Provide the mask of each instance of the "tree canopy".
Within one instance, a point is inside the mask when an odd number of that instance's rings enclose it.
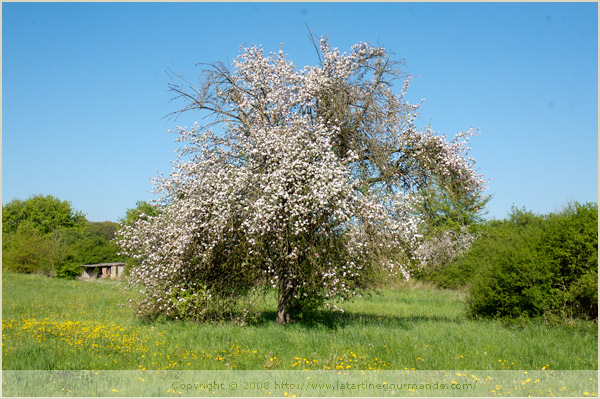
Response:
[[[26,200],[15,199],[2,206],[2,229],[3,233],[9,233],[16,232],[20,224],[26,221],[31,223],[41,234],[48,234],[60,228],[84,228],[86,221],[85,215],[81,212],[73,209],[71,204],[67,201],[63,201],[50,195],[45,196],[41,195],[35,195]]]
[[[298,69],[282,51],[266,54],[260,46],[244,47],[230,69],[222,63],[213,63],[205,70],[200,87],[174,83],[170,88],[189,102],[181,111],[199,110],[209,114],[207,122],[176,130],[181,146],[171,174],[154,179],[161,214],[144,216],[121,230],[119,242],[125,253],[136,258],[140,264],[132,269],[131,283],[141,285],[140,314],[202,319],[220,313],[211,306],[220,301],[228,306],[253,290],[272,285],[278,289],[277,323],[286,323],[306,311],[357,295],[379,269],[408,277],[419,243],[419,200],[433,180],[441,187],[457,186],[464,197],[480,198],[484,183],[474,169],[474,160],[468,157],[467,140],[474,132],[459,133],[451,142],[429,130],[415,127],[418,107],[403,99],[410,80],[405,80],[400,93],[393,92],[393,82],[403,76],[385,50],[362,42],[343,54],[324,39],[317,44],[320,64]]]

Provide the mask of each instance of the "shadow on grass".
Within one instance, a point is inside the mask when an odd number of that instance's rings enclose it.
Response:
[[[431,316],[417,316],[415,315],[402,317],[398,316],[378,315],[368,313],[356,312],[341,313],[333,311],[318,311],[298,318],[293,322],[285,326],[299,326],[307,328],[321,328],[336,329],[357,326],[384,326],[392,328],[399,328],[403,329],[410,328],[418,324],[433,322],[440,322],[460,324],[464,321],[461,317]],[[260,326],[275,323],[276,311],[264,311],[251,325]]]

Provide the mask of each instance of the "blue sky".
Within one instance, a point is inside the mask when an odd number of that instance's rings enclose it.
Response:
[[[14,198],[25,199],[34,194],[49,194],[70,202],[92,221],[117,220],[139,200],[153,199],[151,178],[171,170],[175,137],[165,131],[179,125],[189,125],[200,116],[189,112],[176,121],[162,118],[183,104],[169,100],[167,68],[175,69],[192,80],[200,70],[195,63],[232,60],[242,44],[262,44],[266,50],[278,51],[280,42],[296,65],[316,64],[317,60],[305,24],[317,34],[329,36],[331,43],[344,51],[360,41],[382,44],[404,60],[406,72],[415,76],[407,96],[414,103],[424,98],[420,123],[449,136],[473,127],[482,133],[472,141],[472,154],[478,161],[479,170],[489,181],[488,217],[505,218],[512,205],[543,213],[557,211],[569,201],[598,201],[598,4],[588,3],[2,3],[2,204]]]

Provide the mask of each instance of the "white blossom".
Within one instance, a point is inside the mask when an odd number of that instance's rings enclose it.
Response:
[[[200,108],[213,110],[222,129],[217,134],[211,129],[212,123],[175,128],[179,145],[172,173],[153,179],[160,215],[144,216],[131,226],[121,226],[119,243],[124,253],[136,259],[138,263],[131,271],[130,283],[142,287],[139,309],[142,314],[201,319],[207,316],[216,300],[228,306],[258,286],[278,287],[300,304],[312,299],[319,303],[358,296],[366,271],[380,267],[392,274],[410,278],[410,261],[426,254],[418,233],[420,219],[414,210],[418,198],[410,179],[421,177],[420,172],[458,177],[472,191],[481,190],[482,181],[473,168],[473,161],[466,158],[466,140],[473,132],[462,133],[450,142],[428,130],[420,131],[413,126],[418,107],[402,100],[408,81],[398,96],[389,87],[377,85],[376,64],[383,59],[386,50],[361,43],[353,47],[350,54],[342,53],[322,40],[322,65],[298,70],[282,51],[266,55],[260,46],[245,47],[233,62],[233,72],[216,65]],[[348,129],[347,122],[318,111],[327,95],[339,89],[342,84],[350,98],[363,98],[374,86],[385,109],[386,120],[375,118],[369,136],[382,148],[390,148],[389,163],[407,156],[406,177],[400,174],[386,187],[382,184],[365,185],[365,181],[377,177],[371,169],[366,176],[363,157],[353,147],[341,152],[340,136]],[[358,78],[368,79],[371,85],[352,84]],[[365,107],[353,110],[352,117]],[[242,314],[250,313],[244,306]]]

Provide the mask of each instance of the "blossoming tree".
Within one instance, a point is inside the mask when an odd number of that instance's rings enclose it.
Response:
[[[399,94],[394,93],[391,82],[403,77],[384,49],[363,43],[353,46],[351,53],[341,53],[323,39],[318,43],[319,65],[298,69],[282,51],[266,54],[260,46],[245,47],[234,61],[232,69],[218,62],[206,70],[200,87],[173,84],[171,88],[189,101],[183,111],[198,109],[212,117],[207,123],[176,129],[181,146],[171,174],[154,179],[161,214],[140,218],[132,226],[122,226],[120,244],[125,253],[138,259],[138,265],[131,270],[130,282],[140,287],[139,313],[193,319],[221,317],[250,291],[269,286],[278,288],[277,323],[287,323],[302,312],[354,296],[379,270],[408,277],[419,244],[417,200],[430,179],[460,185],[470,196],[481,196],[482,180],[473,169],[474,161],[467,157],[466,141],[472,132],[462,133],[450,142],[430,130],[419,130],[414,124],[418,108],[402,98],[408,86],[407,80]]]

